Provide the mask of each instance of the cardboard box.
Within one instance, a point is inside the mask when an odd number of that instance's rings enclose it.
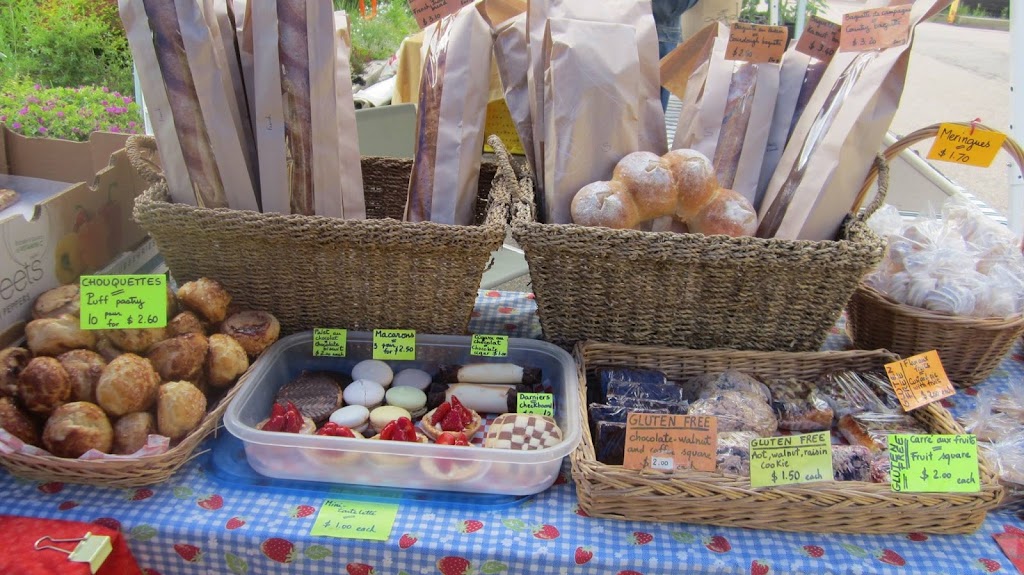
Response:
[[[37,192],[24,194],[20,202],[0,212],[0,324],[0,345],[7,345],[20,336],[24,324],[30,317],[31,306],[38,295],[61,284],[75,282],[80,274],[97,272],[117,256],[141,243],[147,234],[133,221],[131,214],[135,197],[148,186],[132,167],[124,150],[127,135],[93,132],[88,143],[23,137],[0,125],[0,187],[10,187],[21,194],[20,185],[33,186]]]

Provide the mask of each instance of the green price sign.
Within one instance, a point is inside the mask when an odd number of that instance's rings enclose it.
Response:
[[[386,541],[389,537],[398,512],[398,504],[328,499],[323,502],[310,533],[314,536],[321,536],[380,541]]]
[[[472,336],[470,355],[474,356],[491,357],[507,357],[508,353],[508,337],[500,335],[490,335],[476,334]]]
[[[553,394],[547,393],[516,393],[517,405],[517,413],[524,413],[542,415],[552,417],[554,416],[554,403]]]
[[[372,358],[379,360],[416,360],[416,330],[374,329],[373,334],[373,345]]]
[[[84,330],[113,329],[136,329],[165,327],[167,323],[167,278],[162,274],[80,276],[80,328]]]
[[[893,434],[888,436],[888,442],[891,468],[890,473],[892,490],[898,492],[980,492],[979,468],[977,450],[977,440],[975,435],[921,435]]]
[[[347,329],[315,328],[313,334],[313,355],[317,357],[345,357],[347,352]]]
[[[828,480],[833,480],[832,453],[829,431],[789,436],[751,439],[750,462],[752,487],[774,486]]]

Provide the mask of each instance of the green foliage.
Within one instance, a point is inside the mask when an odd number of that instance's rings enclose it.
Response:
[[[27,136],[60,138],[78,141],[86,141],[90,132],[98,130],[131,133],[142,132],[141,110],[132,97],[104,87],[85,86],[77,88],[48,88],[23,82],[6,83],[0,93],[0,121],[13,131]]]
[[[371,19],[362,19],[357,0],[334,0],[335,8],[347,10],[351,24],[352,38],[351,62],[353,74],[361,74],[366,64],[374,60],[387,59],[396,52],[404,38],[418,31],[418,26],[406,2],[402,0],[380,1],[378,5],[378,15]],[[372,5],[371,0],[364,0],[368,16]]]
[[[767,0],[743,0],[738,20],[744,22],[763,24],[767,24],[770,20]],[[780,0],[780,23],[795,23],[797,10],[797,0]],[[808,0],[806,10],[807,16],[822,14],[828,9],[828,0]]]

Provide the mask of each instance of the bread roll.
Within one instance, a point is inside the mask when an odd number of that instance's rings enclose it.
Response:
[[[95,389],[103,370],[107,363],[101,355],[91,350],[80,349],[70,351],[62,354],[57,358],[68,374],[71,384],[71,401],[85,401],[95,403]]]
[[[246,351],[233,337],[223,334],[212,334],[209,339],[209,350],[206,357],[206,369],[207,383],[211,386],[217,388],[228,386],[250,367]]]
[[[190,333],[197,333],[205,335],[206,329],[201,320],[192,312],[186,311],[178,314],[168,321],[166,328],[169,337],[173,337]]]
[[[78,316],[80,312],[80,289],[78,284],[68,284],[46,291],[39,295],[33,305],[32,314],[33,319],[50,318],[55,318],[65,314],[69,315]]]
[[[0,397],[0,428],[2,428],[25,443],[36,446],[41,446],[38,429],[36,424],[31,417],[20,409],[10,397]]]
[[[66,314],[55,318],[43,318],[30,321],[25,328],[27,346],[34,356],[56,356],[68,351],[81,348],[91,349],[95,348],[96,338],[95,332],[80,329],[78,317]]]
[[[66,371],[57,359],[51,357],[41,356],[32,359],[20,374],[18,380],[18,393],[26,409],[32,413],[43,415],[48,415],[55,409],[69,400],[71,396],[71,381]]]
[[[198,426],[205,414],[206,408],[206,397],[197,387],[186,381],[175,381],[160,386],[157,403],[157,425],[159,433],[168,437],[173,441],[180,439],[189,433]]]
[[[77,458],[92,448],[109,454],[113,441],[113,430],[107,417],[99,407],[89,402],[72,402],[58,407],[47,421],[43,433],[43,445],[52,454],[60,457]]]
[[[626,229],[633,228],[641,219],[639,209],[627,192],[625,185],[617,181],[595,182],[584,187],[574,196],[571,205],[571,211],[573,222],[579,225],[590,226],[600,226],[618,229]]]
[[[146,445],[150,434],[156,433],[156,424],[153,415],[148,412],[135,412],[123,416],[116,421],[113,427],[113,442],[112,453],[116,454],[127,455],[133,454]]]
[[[673,175],[667,168],[667,162],[663,162],[662,158],[651,152],[642,151],[628,154],[619,161],[613,171],[612,180],[620,182],[628,189],[636,207],[641,221],[650,220],[665,214],[673,213],[677,203],[677,195],[673,182]]]
[[[695,217],[688,219],[689,231],[707,235],[752,236],[756,231],[758,226],[757,215],[748,200],[743,196],[735,191],[723,188],[718,190],[713,199]]]
[[[125,352],[137,354],[143,354],[154,344],[167,338],[168,334],[165,328],[145,328],[143,329],[118,329],[104,330],[103,335],[107,337],[116,347]]]
[[[203,334],[189,333],[158,342],[149,348],[147,357],[163,381],[174,381],[178,380],[197,381],[202,374],[209,346],[207,338]]]
[[[223,321],[226,316],[232,298],[220,283],[210,278],[203,277],[197,280],[185,283],[179,287],[177,294],[179,302],[188,309],[194,312],[207,321],[217,323]]]
[[[255,358],[278,339],[280,332],[280,323],[270,312],[249,310],[236,313],[224,320],[220,328],[221,332],[234,338],[251,358]]]
[[[20,347],[10,347],[0,350],[0,396],[5,396],[16,397],[18,392],[18,378],[21,372],[30,361],[31,355],[28,350]]]
[[[663,156],[664,161],[672,175],[675,183],[677,196],[677,206],[675,210],[675,215],[680,221],[687,222],[705,206],[719,186],[715,173],[714,167],[709,159],[701,153],[695,150],[685,149],[677,149],[669,152]]]
[[[156,400],[156,393],[161,379],[149,361],[135,354],[124,354],[110,362],[104,369],[96,388],[96,396],[98,405],[111,416],[118,417],[129,413],[148,410]]]

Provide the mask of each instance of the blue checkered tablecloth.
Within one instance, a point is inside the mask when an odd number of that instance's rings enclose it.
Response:
[[[367,492],[343,486],[320,488],[266,481],[237,481],[221,472],[214,453],[232,458],[230,439],[222,436],[203,445],[211,452],[196,458],[163,485],[127,490],[22,481],[0,471],[1,513],[121,525],[139,565],[153,574],[273,574],[277,573],[407,575],[443,573],[438,562],[458,566],[469,564],[472,573],[501,575],[534,573],[631,575],[784,573],[789,574],[854,574],[903,573],[912,574],[1011,573],[1015,571],[991,537],[1007,529],[1024,529],[1024,522],[1008,511],[991,513],[980,531],[970,536],[903,534],[877,536],[774,532],[684,524],[661,524],[593,519],[579,514],[574,487],[564,466],[563,475],[553,488],[530,498],[478,498],[456,495],[418,500],[390,492],[385,498],[399,503],[398,517],[386,543],[310,536],[316,512],[326,499],[364,499]],[[524,293],[480,292],[470,331],[532,337],[541,335],[532,296]],[[1024,376],[1019,346],[982,388],[1001,389],[1010,379]],[[290,564],[278,561],[284,557],[262,550],[269,539],[292,551]],[[962,392],[951,399],[951,409],[961,413],[972,406],[975,398]],[[826,346],[834,350],[850,345],[839,326]]]

